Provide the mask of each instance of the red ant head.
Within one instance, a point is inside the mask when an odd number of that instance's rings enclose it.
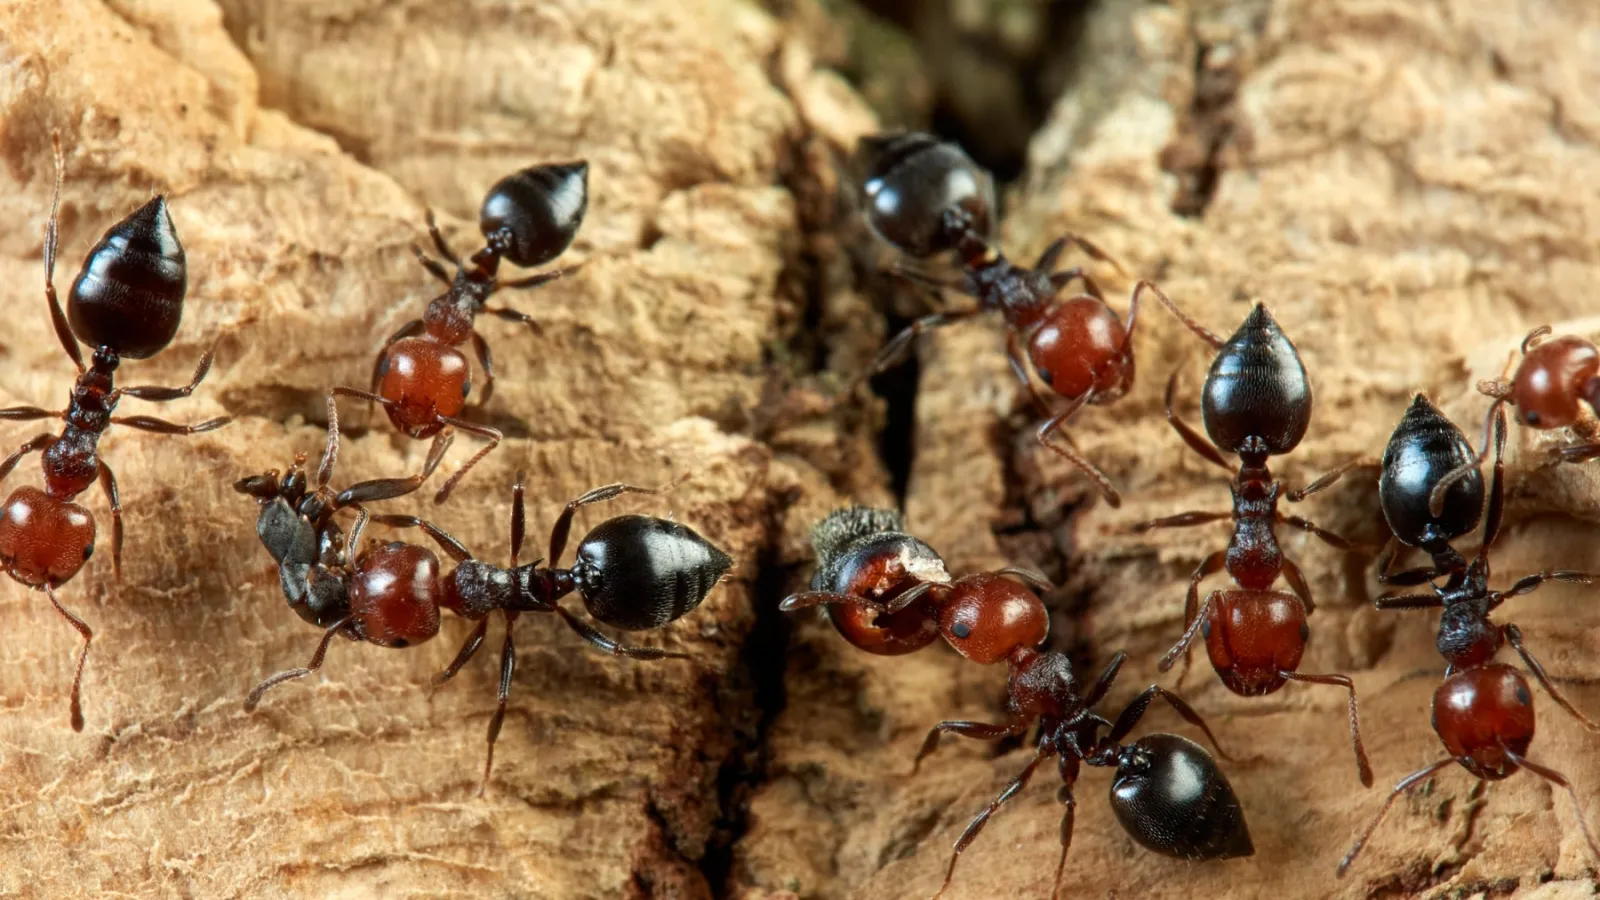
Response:
[[[1433,726],[1450,755],[1475,775],[1486,780],[1499,780],[1519,769],[1505,751],[1525,756],[1535,730],[1535,718],[1530,687],[1518,671],[1508,665],[1491,664],[1460,670],[1445,680],[1435,692],[1432,707]]]
[[[392,542],[363,553],[358,559],[349,591],[349,608],[352,630],[362,640],[385,647],[402,648],[425,642],[437,634],[440,622],[439,603],[443,593],[440,583],[438,558],[424,547],[398,542]]]
[[[990,664],[1006,660],[1019,651],[1032,650],[1048,636],[1049,616],[1041,600],[1024,585],[995,573],[982,573],[963,577],[954,583],[939,611],[939,631],[950,645],[965,657],[979,663]]]
[[[941,557],[926,543],[905,533],[905,523],[896,511],[858,506],[835,510],[813,528],[810,539],[819,562],[810,589],[888,604],[920,583],[949,584],[950,576]],[[930,592],[902,610],[886,613],[862,604],[836,603],[825,607],[830,622],[846,641],[861,650],[879,655],[901,655],[923,648],[938,638],[938,596]]]
[[[170,343],[180,324],[187,284],[185,256],[163,197],[157,196],[108,230],[89,253],[68,294],[66,312],[73,333],[89,347],[108,347],[121,357],[141,359],[155,355]]]
[[[867,223],[883,240],[912,257],[926,258],[955,249],[964,232],[969,231],[982,238],[989,234],[994,204],[992,181],[989,175],[956,145],[919,132],[863,138],[860,151],[872,159],[864,185]]]
[[[1124,327],[1117,316],[1104,302],[1089,296],[1075,296],[1055,306],[1036,327],[1028,339],[1028,352],[1038,376],[1058,394],[1070,398],[1082,397],[1092,391],[1098,403],[1114,400],[1126,392],[1134,377],[1134,360]]]
[[[1245,321],[1216,354],[1203,389],[1202,410],[1205,427],[1213,442],[1226,453],[1280,455],[1295,449],[1308,428],[1312,407],[1312,390],[1303,364],[1295,347],[1262,304],[1257,304]]]
[[[1577,422],[1582,414],[1581,404],[1590,392],[1590,384],[1600,369],[1600,356],[1594,344],[1582,338],[1568,335],[1548,340],[1528,348],[1514,376],[1511,391],[1511,402],[1516,406],[1518,420],[1526,426],[1544,429],[1567,427]]]
[[[25,485],[12,493],[0,511],[0,567],[19,582],[34,587],[46,585],[59,586],[72,578],[92,555],[96,531],[94,519],[84,507],[72,502],[54,497],[35,487]]]

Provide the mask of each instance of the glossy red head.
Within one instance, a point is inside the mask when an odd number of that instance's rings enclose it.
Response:
[[[1514,376],[1510,400],[1516,407],[1517,418],[1523,425],[1543,429],[1563,428],[1576,423],[1582,414],[1582,404],[1588,382],[1600,371],[1600,354],[1593,343],[1575,336],[1562,336],[1547,340],[1527,350]]]
[[[991,572],[966,576],[956,581],[942,605],[939,616],[939,631],[951,646],[964,656],[978,663],[990,664],[1006,660],[1018,651],[1031,650],[1044,641],[1049,631],[1049,615],[1039,597],[1023,585],[1004,576]]]
[[[1435,692],[1432,709],[1433,725],[1448,752],[1462,765],[1478,777],[1488,780],[1502,779],[1517,771],[1518,766],[1507,757],[1503,747],[1519,755],[1525,755],[1535,732],[1535,718],[1531,691],[1528,683],[1516,669],[1503,664],[1489,664],[1460,671],[1445,680]]]
[[[1220,678],[1229,689],[1242,696],[1259,696],[1274,692],[1286,682],[1280,672],[1296,672],[1310,634],[1304,607],[1298,597],[1282,591],[1229,590],[1214,593],[1208,615],[1202,626],[1209,657]]]
[[[435,341],[419,338],[408,338],[396,342],[388,347],[378,365],[379,383],[377,393],[394,404],[384,407],[394,426],[414,439],[426,439],[438,433],[445,426],[437,421],[437,416],[456,417],[461,413],[470,392],[470,371],[466,357],[454,348]]]
[[[417,545],[393,542],[363,553],[357,562],[349,593],[351,627],[360,639],[385,647],[402,648],[425,642],[437,634],[440,623],[439,603],[443,596],[437,559],[433,553]]]
[[[1076,398],[1093,391],[1095,402],[1108,402],[1125,394],[1134,378],[1134,360],[1123,325],[1115,313],[1101,301],[1087,295],[1070,298],[1053,308],[1028,336],[1028,354],[1038,376],[1062,397]]]
[[[26,486],[14,491],[0,511],[0,563],[11,577],[30,587],[59,586],[72,578],[93,553],[96,525],[88,510],[73,502],[52,497],[36,487]]]
[[[915,586],[925,583],[948,584],[951,578],[941,557],[926,543],[903,532],[904,523],[894,511],[854,507],[834,511],[814,528],[811,539],[818,555],[818,567],[810,589],[887,604]],[[923,648],[938,638],[938,596],[931,592],[897,613],[882,613],[866,605],[835,603],[826,607],[828,617],[838,633],[856,648],[879,655],[901,655]]]

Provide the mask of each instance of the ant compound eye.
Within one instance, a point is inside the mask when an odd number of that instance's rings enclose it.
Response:
[[[1540,423],[1540,417],[1538,413],[1530,410],[1524,410],[1521,416],[1524,425],[1537,428]]]
[[[951,625],[949,629],[951,634],[958,639],[967,639],[971,634],[973,629],[971,625],[965,622],[956,622]]]

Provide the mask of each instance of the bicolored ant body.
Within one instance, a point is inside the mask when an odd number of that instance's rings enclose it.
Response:
[[[61,605],[54,590],[73,578],[93,553],[96,529],[92,515],[74,499],[98,483],[108,499],[112,521],[112,562],[119,580],[124,530],[116,474],[98,454],[98,440],[114,425],[162,434],[185,435],[212,431],[231,421],[227,415],[187,426],[144,415],[114,415],[123,397],[163,403],[189,396],[208,374],[215,351],[207,350],[186,387],[114,386],[115,373],[124,359],[148,359],[168,346],[180,325],[187,288],[186,260],[164,198],[157,196],[109,229],[90,251],[68,294],[64,313],[53,284],[64,160],[58,135],[52,134],[56,178],[44,249],[46,296],[56,336],[79,373],[64,411],[22,406],[0,409],[0,421],[63,420],[61,434],[36,434],[0,463],[0,481],[10,474],[25,455],[42,451],[43,490],[28,485],[14,490],[0,508],[0,567],[16,581],[47,595],[55,609],[84,637],[70,694],[70,722],[75,731],[84,727],[79,689],[93,630]],[[78,341],[95,349],[86,367]]]

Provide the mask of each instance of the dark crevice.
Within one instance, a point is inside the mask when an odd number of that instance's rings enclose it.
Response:
[[[1236,50],[1230,46],[1200,42],[1196,47],[1194,69],[1194,93],[1173,142],[1163,149],[1160,160],[1163,170],[1176,175],[1180,184],[1171,205],[1172,212],[1185,217],[1201,219],[1216,194],[1223,169],[1221,157],[1228,144],[1243,135],[1234,105],[1242,77]]]
[[[756,621],[740,649],[737,677],[741,683],[735,690],[751,703],[732,719],[735,745],[717,775],[717,798],[721,813],[699,867],[716,898],[732,898],[737,887],[732,876],[736,849],[748,830],[749,802],[754,793],[768,780],[769,750],[767,740],[771,728],[786,706],[785,674],[792,624],[777,606],[786,593],[790,574],[779,555],[785,509],[792,498],[775,498],[752,595]]]

